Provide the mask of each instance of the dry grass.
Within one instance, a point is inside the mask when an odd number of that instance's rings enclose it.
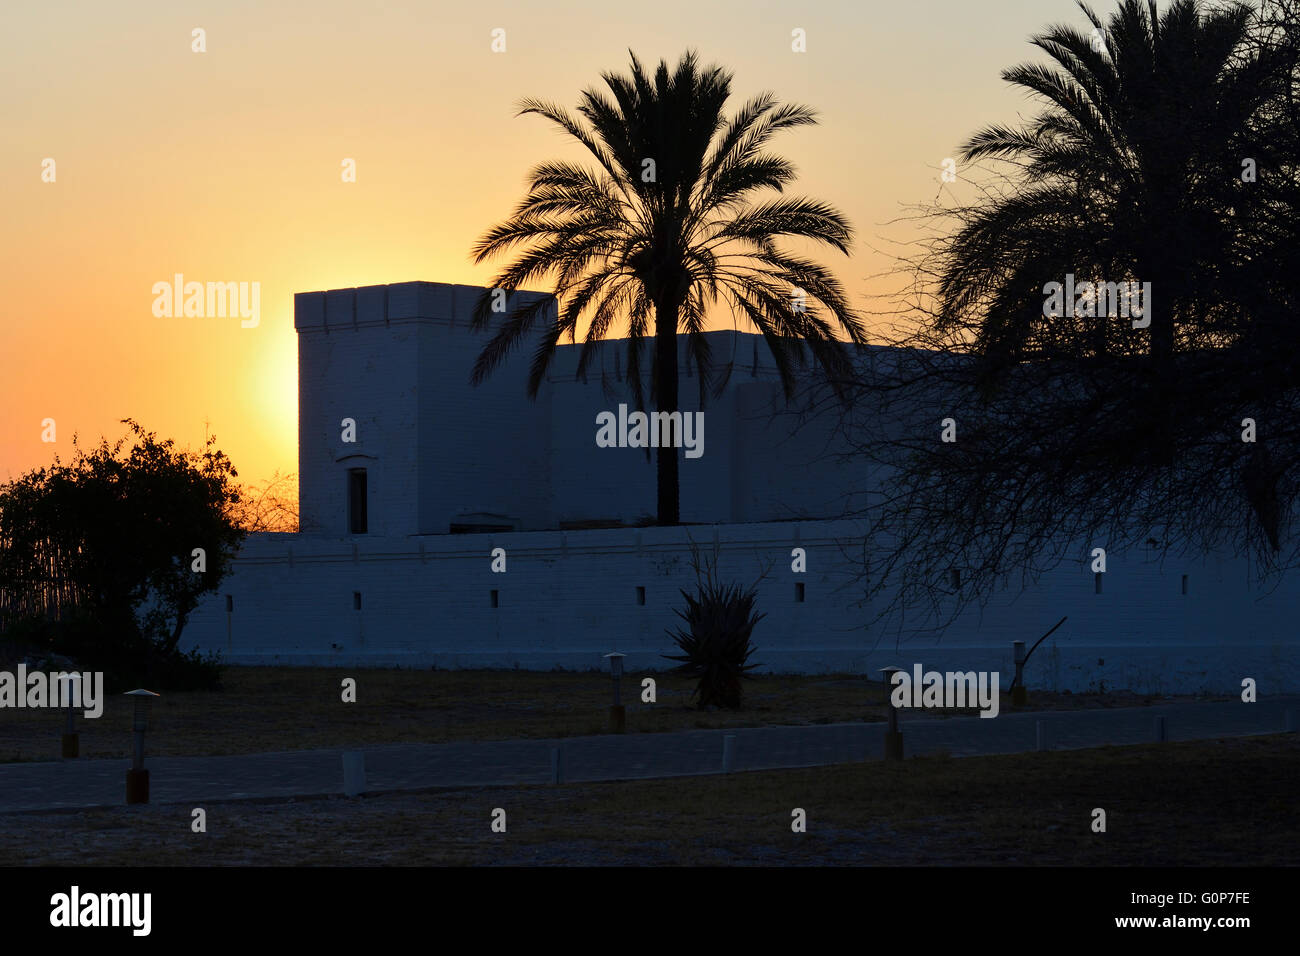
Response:
[[[222,690],[166,694],[155,702],[147,741],[150,755],[218,755],[393,743],[562,737],[606,732],[612,678],[600,673],[248,667],[227,669]],[[701,712],[692,705],[692,682],[659,672],[656,704],[640,702],[640,674],[623,678],[628,733],[790,724],[884,720],[884,685],[855,677],[760,675],[746,685],[746,708],[739,712]],[[0,711],[0,761],[57,759],[65,716],[54,710],[4,709]],[[129,755],[131,708],[125,697],[111,696],[100,719],[77,719],[83,757],[120,757]],[[1150,701],[1131,695],[1057,695],[1031,694],[1029,709],[1065,709],[1136,705]],[[357,680],[357,703],[342,704],[340,685],[345,676]],[[1015,710],[1004,692],[1003,712]]]
[[[190,832],[191,807],[173,805],[58,813],[0,815],[0,859],[22,865],[710,865],[1173,865],[1294,864],[1300,853],[1300,816],[1292,793],[1300,764],[1300,737],[1282,735],[1163,745],[959,759],[919,758],[895,765],[876,762],[806,770],[549,787],[483,788],[371,797],[209,805],[205,835]],[[490,814],[496,806],[507,810],[508,833],[490,833]],[[807,810],[808,833],[791,833],[791,809]],[[1093,833],[1090,824],[1096,806],[1108,812],[1107,833]]]

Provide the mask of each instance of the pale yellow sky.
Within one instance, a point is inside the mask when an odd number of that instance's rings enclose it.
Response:
[[[184,444],[199,445],[207,422],[246,480],[296,469],[296,345],[291,321],[294,292],[419,279],[484,284],[494,269],[470,264],[469,248],[482,231],[511,212],[533,163],[582,153],[542,118],[514,118],[517,101],[529,95],[569,105],[606,70],[626,71],[629,47],[645,62],[674,61],[688,48],[734,71],[734,105],[763,89],[819,110],[821,125],[787,132],[772,144],[800,168],[794,192],[831,202],[855,223],[861,245],[852,257],[822,255],[865,309],[872,276],[890,264],[865,247],[908,235],[889,222],[907,205],[935,197],[941,161],[988,122],[1011,122],[1034,106],[998,78],[1002,68],[1036,57],[1026,38],[1052,22],[1084,23],[1070,0],[918,0],[912,3],[810,2],[504,3],[360,2],[5,3],[0,11],[0,279],[6,309],[0,320],[0,481],[69,454],[74,431],[87,441],[120,436],[125,416]],[[153,286],[178,272],[193,281],[260,282],[261,324],[243,329],[238,318],[155,317]],[[806,30],[807,53],[791,52],[793,29]],[[357,182],[341,181],[343,159],[356,159]],[[191,52],[193,29],[206,30],[206,53]],[[491,31],[506,30],[506,52],[493,54]],[[55,443],[40,440],[46,418],[55,419]],[[55,181],[41,181],[46,158],[55,160]]]

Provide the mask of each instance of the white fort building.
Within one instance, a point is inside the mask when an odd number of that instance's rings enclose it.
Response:
[[[1300,691],[1300,647],[1293,620],[1300,592],[1293,578],[1266,594],[1251,585],[1246,564],[1226,556],[1172,567],[1143,554],[1108,554],[1103,594],[1085,561],[1056,570],[1030,591],[999,596],[986,609],[967,612],[941,635],[874,628],[852,553],[862,548],[863,523],[843,517],[866,490],[862,473],[835,460],[830,422],[804,420],[786,406],[770,353],[759,335],[733,332],[709,333],[712,354],[727,383],[704,407],[695,450],[680,449],[681,526],[651,527],[656,504],[655,451],[598,444],[599,416],[632,406],[615,342],[581,380],[575,376],[579,346],[561,347],[534,402],[525,393],[531,348],[520,349],[480,387],[469,386],[469,371],[486,338],[468,328],[481,289],[425,281],[296,295],[300,401],[299,445],[300,533],[250,535],[231,574],[191,617],[183,638],[234,663],[587,669],[601,667],[603,653],[623,651],[630,669],[667,668],[682,590],[693,588],[692,546],[717,557],[722,579],[747,584],[759,576],[755,659],[768,671],[870,674],[887,665],[945,670],[995,670],[1012,679],[1012,641],[1033,642],[1064,615],[1070,619],[1037,650],[1027,666],[1028,687],[1076,691],[1122,689],[1145,693],[1240,692],[1242,678],[1255,678],[1261,694]],[[684,414],[700,411],[698,389],[682,337],[681,406]],[[805,549],[806,572],[791,570],[795,548]]]

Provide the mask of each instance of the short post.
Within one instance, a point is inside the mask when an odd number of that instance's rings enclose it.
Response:
[[[152,700],[161,695],[143,689],[137,689],[125,694],[134,698],[133,720],[133,758],[132,767],[126,772],[126,804],[149,803],[149,772],[144,766],[144,736],[147,726]]]
[[[1015,677],[1012,692],[1012,706],[1024,706],[1027,701],[1027,691],[1025,687],[1023,669],[1026,658],[1024,641],[1013,641],[1013,648],[1015,671]]]
[[[75,717],[73,687],[81,681],[80,674],[67,674],[62,680],[65,684],[65,696],[67,703],[67,715],[65,732],[62,736],[61,745],[61,754],[64,759],[78,758],[79,754],[79,738],[75,725]]]
[[[1297,715],[1295,707],[1288,707],[1285,712],[1285,731],[1288,733],[1295,733],[1297,730]]]
[[[1037,751],[1047,751],[1049,748],[1049,742],[1047,726],[1043,720],[1036,720],[1036,747]]]
[[[901,668],[891,666],[879,669],[884,676],[885,690],[888,711],[888,724],[885,736],[884,759],[890,761],[903,760],[903,739],[899,726],[898,709],[893,705],[891,688],[893,684],[892,678],[894,673],[901,672]]]
[[[735,738],[734,734],[724,734],[723,741],[722,769],[724,774],[728,774],[732,772],[734,766]]]
[[[603,656],[610,661],[613,680],[613,704],[610,709],[610,733],[625,733],[625,709],[621,702],[621,679],[623,671],[623,659],[627,656],[616,651]]]
[[[347,751],[342,754],[343,776],[343,788],[345,796],[354,797],[363,794],[366,789],[366,777],[364,751]]]
[[[558,745],[551,748],[551,782],[554,784],[560,784],[564,782],[564,772],[562,747]]]
[[[1162,716],[1157,716],[1154,721],[1155,739],[1158,742],[1167,742],[1167,737],[1166,718]]]

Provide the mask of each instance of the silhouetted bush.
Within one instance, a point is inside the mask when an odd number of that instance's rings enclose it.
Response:
[[[149,639],[132,623],[107,624],[84,613],[73,613],[58,621],[37,617],[24,618],[10,624],[0,638],[8,655],[20,659],[25,657],[40,662],[57,656],[69,659],[77,669],[104,673],[106,693],[119,693],[140,687],[160,692],[219,688],[222,668],[217,653],[202,655],[197,649],[186,652],[166,648],[164,644]]]

